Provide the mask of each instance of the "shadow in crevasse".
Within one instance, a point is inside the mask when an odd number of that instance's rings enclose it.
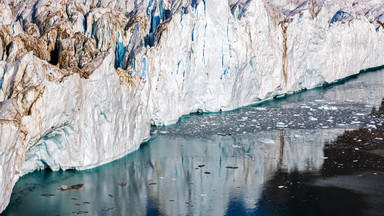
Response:
[[[369,122],[367,127],[354,130],[346,131],[334,140],[325,144],[324,151],[325,160],[321,169],[318,173],[308,172],[303,173],[299,172],[288,173],[282,170],[276,173],[274,177],[266,183],[259,203],[258,212],[273,206],[273,210],[272,215],[381,215],[384,210],[384,127],[382,123],[384,119],[384,99],[379,109],[373,108],[371,113],[365,117],[365,122]]]

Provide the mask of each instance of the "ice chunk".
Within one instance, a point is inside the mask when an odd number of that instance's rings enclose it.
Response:
[[[266,111],[268,109],[264,107],[257,107],[254,109],[262,111]]]
[[[271,139],[267,138],[263,138],[263,139],[258,140],[262,143],[267,144],[275,144],[275,141]]]
[[[317,121],[318,119],[312,116],[310,116],[309,119],[311,121]]]

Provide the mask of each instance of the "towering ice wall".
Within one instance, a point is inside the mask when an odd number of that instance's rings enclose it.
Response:
[[[87,1],[83,0],[0,0],[0,180],[0,212],[6,207],[14,184],[20,176],[34,170],[49,167],[53,170],[66,169],[86,169],[112,161],[138,148],[141,142],[149,137],[150,124],[163,125],[175,123],[181,115],[192,112],[228,110],[269,99],[275,96],[315,87],[356,73],[361,69],[379,66],[384,63],[384,56],[380,52],[384,44],[384,3],[378,0],[353,1],[347,0],[334,2],[317,0],[308,1],[240,0],[193,0],[189,1],[139,0],[134,1],[104,0]]]

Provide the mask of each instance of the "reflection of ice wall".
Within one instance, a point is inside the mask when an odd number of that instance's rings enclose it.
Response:
[[[258,199],[262,192],[262,185],[267,181],[280,169],[290,172],[295,171],[306,171],[315,172],[320,169],[323,163],[323,148],[325,141],[337,135],[343,131],[327,130],[299,130],[286,132],[274,131],[230,137],[215,136],[209,139],[191,139],[163,136],[157,137],[151,144],[151,151],[144,157],[149,159],[149,166],[145,163],[140,165],[145,167],[135,167],[135,171],[142,170],[141,174],[130,180],[136,182],[154,182],[158,184],[140,192],[144,194],[148,193],[151,201],[157,203],[165,215],[183,214],[201,214],[224,215],[228,206],[230,199],[239,199],[249,208],[253,208],[258,204]],[[226,166],[235,166],[239,169],[227,169]],[[205,164],[203,168],[195,169],[200,164]],[[203,174],[208,171],[212,174]],[[128,191],[134,190],[128,187]],[[132,194],[133,197],[139,196]],[[168,201],[175,200],[175,202]]]
[[[359,77],[359,81],[357,82],[346,83],[346,84],[338,87],[341,91],[326,91],[323,97],[326,100],[330,102],[339,103],[349,102],[350,103],[359,103],[368,105],[368,107],[374,107],[379,108],[383,99],[384,87],[381,83],[384,83],[384,71],[379,71],[381,72],[370,74],[365,74]],[[371,81],[374,80],[374,82]]]
[[[114,207],[109,213],[115,215],[145,215],[150,214],[173,215],[197,215],[201,214],[224,215],[233,201],[246,208],[254,209],[258,203],[266,182],[271,179],[279,169],[288,172],[295,171],[316,173],[321,167],[323,163],[323,147],[326,139],[337,137],[344,130],[287,130],[284,134],[279,131],[272,131],[260,133],[231,136],[212,136],[208,138],[201,138],[170,135],[159,135],[143,148],[127,157],[112,164],[88,171],[82,172],[57,174],[53,173],[35,178],[36,174],[21,180],[20,185],[27,185],[18,187],[14,199],[18,201],[18,196],[23,196],[25,200],[32,199],[44,192],[54,191],[59,184],[66,184],[85,183],[84,187],[78,191],[55,192],[56,198],[49,201],[55,212],[61,215],[73,211],[73,204],[84,201],[92,203],[78,208],[82,211],[87,211],[92,215],[100,214],[101,208]],[[33,208],[29,214],[38,215],[45,212],[39,208]],[[32,205],[23,201],[16,210]],[[39,199],[35,205],[46,205],[46,199]],[[226,166],[236,166],[238,169],[227,169]],[[19,213],[11,211],[16,208],[11,208],[8,213]],[[125,186],[118,186],[122,182],[126,182]],[[80,199],[75,201],[70,198],[77,197]],[[288,182],[282,186],[290,187]],[[38,186],[49,182],[47,186]],[[26,193],[20,192],[30,190],[31,192]],[[197,165],[205,165],[201,169]],[[31,187],[38,187],[34,191]],[[41,182],[44,177],[45,183]]]
[[[382,22],[382,6],[375,1],[331,3],[318,1],[230,1],[211,0],[199,1],[164,1],[160,0],[124,1],[119,0],[69,1],[16,1],[0,1],[0,88],[2,124],[1,137],[15,137],[9,142],[4,140],[0,144],[2,152],[10,152],[0,158],[2,172],[10,178],[0,183],[0,191],[4,191],[4,200],[0,200],[0,211],[5,207],[12,187],[20,174],[49,165],[53,170],[73,168],[83,169],[106,163],[136,149],[141,141],[148,137],[150,120],[157,125],[174,123],[181,115],[197,111],[212,111],[227,110],[306,88],[310,88],[348,76],[363,68],[379,66],[384,63],[380,48],[384,45]]]

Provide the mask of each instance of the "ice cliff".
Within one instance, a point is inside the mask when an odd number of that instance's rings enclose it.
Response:
[[[115,160],[138,148],[142,141],[149,138],[150,124],[163,125],[175,123],[181,115],[193,112],[212,112],[232,109],[286,94],[332,82],[356,73],[361,69],[376,67],[384,64],[384,57],[381,53],[384,43],[384,4],[379,0],[365,0],[361,1],[297,0],[278,1],[274,0],[137,0],[133,1],[123,0],[31,0],[0,0],[0,185],[0,213],[7,205],[14,185],[20,176],[32,171],[49,167],[53,170],[65,169],[87,169]]]

